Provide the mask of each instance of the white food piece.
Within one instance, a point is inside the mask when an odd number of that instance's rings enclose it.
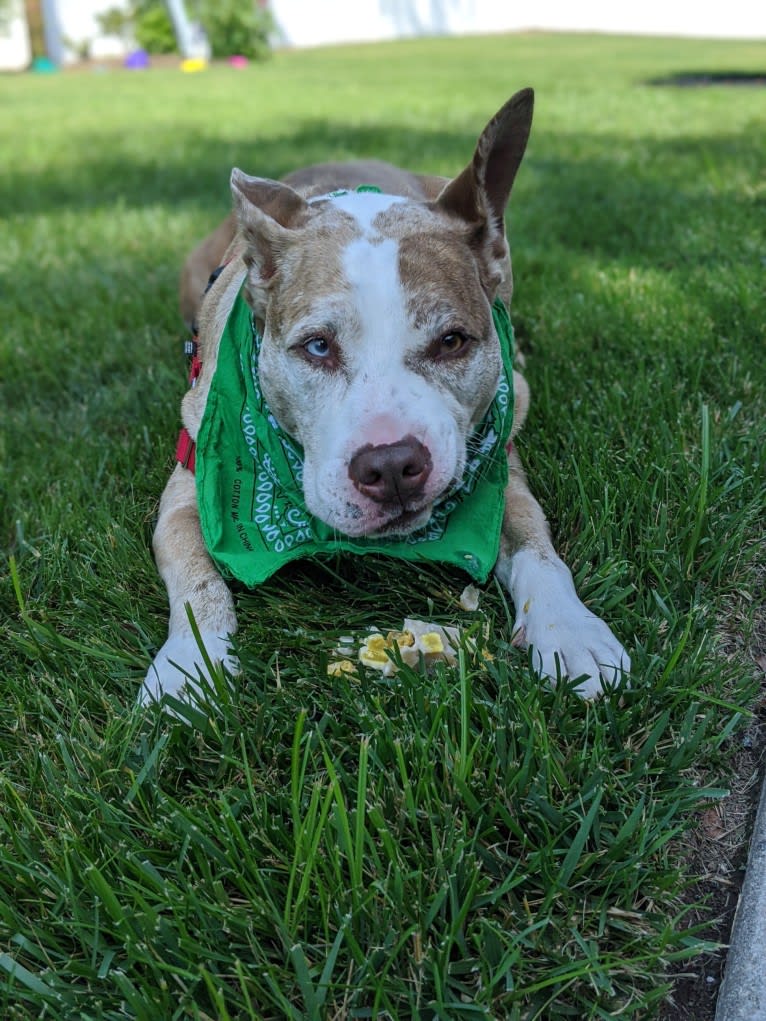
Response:
[[[468,584],[464,589],[460,596],[459,603],[460,607],[464,610],[472,612],[477,610],[479,606],[480,594],[480,590],[472,584]]]

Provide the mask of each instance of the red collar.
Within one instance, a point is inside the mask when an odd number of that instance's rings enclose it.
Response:
[[[176,449],[176,459],[183,467],[193,473],[195,469],[196,458],[195,454],[196,444],[185,427],[182,427],[179,434]],[[202,362],[198,355],[198,334],[196,320],[192,327],[193,335],[191,339],[184,342],[184,353],[191,357],[189,383],[190,389],[195,387],[202,369]],[[208,292],[228,264],[229,259],[221,265],[210,275],[204,294]]]
[[[185,427],[180,430],[178,438],[175,457],[177,462],[184,468],[194,473],[196,461],[196,445]]]
[[[176,459],[182,466],[193,473],[195,469],[196,457],[196,444],[186,428],[182,427],[179,434],[176,449]],[[191,354],[189,385],[191,389],[195,387],[202,369],[202,363],[197,353],[197,341],[195,336],[194,340],[185,342],[185,351]]]

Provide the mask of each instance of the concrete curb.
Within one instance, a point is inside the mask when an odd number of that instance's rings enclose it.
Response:
[[[766,1021],[766,780],[762,787],[759,806],[751,839],[747,868],[736,911],[725,968],[725,975],[718,997],[715,1021]]]

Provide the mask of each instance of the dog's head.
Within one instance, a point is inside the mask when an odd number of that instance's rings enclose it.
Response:
[[[480,138],[471,164],[428,202],[365,191],[307,200],[287,185],[233,171],[232,187],[248,272],[246,293],[263,336],[259,367],[261,389],[277,422],[305,448],[303,484],[307,509],[330,526],[349,536],[404,534],[427,523],[434,503],[463,476],[468,437],[490,407],[503,365],[490,307],[500,285],[510,295],[510,260],[504,229],[504,209],[525,148],[532,119],[533,93],[529,89],[515,95],[488,124]]]

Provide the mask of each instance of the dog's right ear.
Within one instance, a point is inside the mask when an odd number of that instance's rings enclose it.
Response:
[[[274,273],[280,253],[290,243],[291,231],[303,225],[308,217],[309,207],[305,200],[289,186],[273,180],[250,176],[235,167],[231,174],[231,186],[235,214],[239,229],[247,245],[244,255],[244,262],[262,284],[267,284]]]

